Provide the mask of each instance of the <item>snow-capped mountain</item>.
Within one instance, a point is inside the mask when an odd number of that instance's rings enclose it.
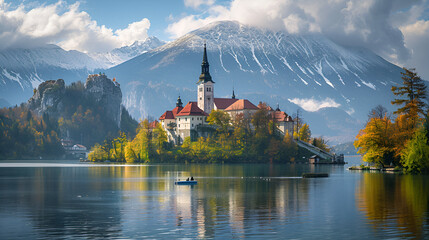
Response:
[[[46,45],[41,47],[29,49],[8,49],[0,51],[0,96],[12,104],[18,104],[27,100],[33,95],[33,89],[37,87],[40,83],[46,80],[62,78],[68,82],[85,79],[88,73],[98,68],[102,68],[104,66],[84,53],[77,51],[67,51],[55,45]]]
[[[0,51],[0,98],[5,100],[12,104],[18,104],[26,101],[33,95],[33,89],[37,87],[42,81],[62,78],[68,83],[76,81],[85,81],[89,73],[94,73],[123,62],[142,53],[165,44],[153,36],[143,41],[139,41],[129,46],[119,48],[115,49],[108,53],[88,56],[88,54],[73,50],[67,51],[58,46],[51,44],[40,47],[28,49],[8,49]]]
[[[103,63],[106,69],[117,65],[135,57],[148,51],[156,48],[165,44],[166,43],[153,36],[152,36],[142,41],[135,41],[132,45],[126,46],[119,48],[117,48],[109,52],[103,53],[91,53],[89,54],[92,58],[97,60],[99,62]]]
[[[377,104],[383,104],[388,108],[393,97],[390,90],[391,85],[400,83],[400,68],[386,61],[367,49],[345,47],[337,44],[321,35],[313,35],[297,36],[243,25],[237,22],[225,21],[214,23],[194,31],[174,41],[139,56],[106,71],[109,76],[116,77],[122,85],[125,105],[135,117],[141,118],[150,114],[156,118],[166,110],[172,108],[179,93],[185,102],[196,100],[196,83],[201,70],[200,66],[202,58],[203,45],[206,41],[211,74],[215,83],[215,96],[220,97],[229,97],[234,87],[237,98],[246,98],[254,102],[265,101],[274,106],[279,103],[281,108],[291,114],[297,107],[294,102],[302,106],[320,104],[329,101],[328,107],[335,107],[339,110],[327,112],[323,109],[313,112],[305,112],[304,117],[309,122],[316,122],[320,119],[334,119],[341,116],[341,120],[330,128],[313,129],[313,133],[341,138],[354,137],[365,118],[369,109]],[[317,110],[319,106],[311,106]]]

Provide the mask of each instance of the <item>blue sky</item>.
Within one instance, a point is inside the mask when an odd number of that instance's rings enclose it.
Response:
[[[78,2],[80,3],[80,10],[84,11],[90,14],[91,18],[96,21],[100,25],[104,25],[115,30],[126,28],[130,23],[140,21],[143,17],[150,20],[151,26],[148,31],[148,36],[155,36],[163,40],[167,41],[171,40],[171,35],[165,31],[168,25],[186,15],[190,14],[204,16],[207,10],[203,5],[196,9],[185,6],[184,1],[180,0],[93,0],[84,0],[80,1],[72,0],[61,0],[69,5]],[[54,4],[58,2],[58,0],[33,1],[29,0],[23,0],[7,1],[15,6],[23,4],[28,8],[36,6]],[[224,0],[217,0],[216,4],[228,5],[230,1]]]

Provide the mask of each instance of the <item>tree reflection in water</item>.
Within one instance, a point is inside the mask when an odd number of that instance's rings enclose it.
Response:
[[[356,203],[359,210],[364,214],[375,231],[382,236],[389,233],[391,229],[397,229],[394,231],[402,237],[415,237],[420,238],[424,236],[424,227],[428,217],[429,216],[425,216],[428,210],[429,200],[429,176],[413,175],[401,175],[397,174],[389,175],[381,173],[363,173],[362,179],[359,186],[356,190]]]

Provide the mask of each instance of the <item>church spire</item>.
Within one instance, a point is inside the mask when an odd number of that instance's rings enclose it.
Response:
[[[209,66],[207,58],[206,43],[204,43],[204,47],[203,62],[202,61],[203,64],[206,63],[208,67],[208,64]]]
[[[234,88],[232,94],[232,99],[236,99],[235,98]]]
[[[204,49],[203,60],[201,65],[202,71],[201,69],[201,74],[197,83],[198,84],[202,82],[204,83],[209,82],[209,81],[214,83],[209,72],[209,65],[207,57],[206,45],[204,42]]]
[[[177,100],[176,107],[183,107],[183,104],[181,100],[180,95],[179,96]]]

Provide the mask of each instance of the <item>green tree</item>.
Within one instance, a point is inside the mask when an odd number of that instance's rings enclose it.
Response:
[[[227,134],[228,130],[228,127],[230,127],[230,115],[227,113],[221,110],[213,110],[208,117],[207,120],[210,125],[215,125],[219,127],[218,129],[221,133],[226,134]]]
[[[331,150],[328,145],[328,142],[322,137],[316,137],[318,138],[313,138],[312,141],[312,145],[327,152],[330,152]]]
[[[403,154],[401,158],[401,162],[407,172],[415,173],[428,172],[429,170],[429,149],[426,129],[422,127],[417,130],[414,136],[407,144]]]

